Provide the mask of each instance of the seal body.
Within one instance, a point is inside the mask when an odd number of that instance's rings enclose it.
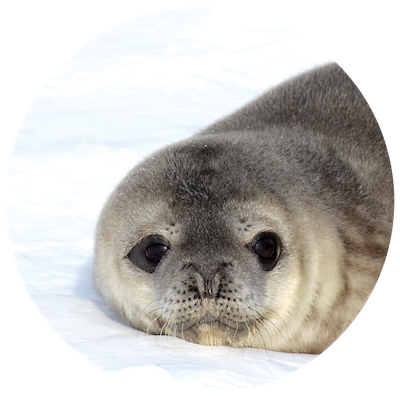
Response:
[[[107,302],[133,326],[151,334],[170,335],[206,345],[224,345],[236,347],[252,347],[291,352],[320,353],[336,340],[354,319],[368,298],[379,276],[389,244],[393,213],[393,187],[389,158],[378,124],[364,98],[343,70],[335,64],[328,64],[289,80],[267,92],[229,116],[218,121],[188,139],[162,149],[135,167],[118,185],[107,201],[98,221],[95,246],[94,277],[96,286]]]

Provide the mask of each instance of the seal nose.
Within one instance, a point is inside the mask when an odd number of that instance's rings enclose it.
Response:
[[[201,298],[215,298],[219,290],[220,283],[221,279],[221,273],[217,271],[213,273],[209,273],[205,274],[200,271],[196,268],[192,268],[194,269],[193,274]]]

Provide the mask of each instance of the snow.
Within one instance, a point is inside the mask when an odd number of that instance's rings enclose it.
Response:
[[[211,122],[235,109],[270,87],[293,75],[330,60],[303,39],[288,30],[241,28],[221,30],[212,9],[183,9],[149,15],[111,29],[88,44],[68,60],[44,87],[31,107],[18,136],[10,163],[11,190],[8,205],[9,234],[20,274],[32,299],[47,321],[69,345],[99,368],[128,378],[149,371],[162,378],[179,381],[191,380],[210,387],[230,386],[244,388],[260,386],[287,375],[312,360],[312,355],[288,354],[247,348],[207,347],[164,336],[150,336],[129,327],[106,305],[95,289],[92,281],[93,237],[96,220],[105,200],[118,181],[140,160],[165,144],[185,138]]]

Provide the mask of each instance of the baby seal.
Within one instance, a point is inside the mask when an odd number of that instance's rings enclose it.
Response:
[[[338,65],[328,64],[291,79],[265,93],[229,116],[220,120],[186,140],[168,146],[141,162],[120,182],[105,204],[97,225],[94,266],[94,282],[104,299],[134,327],[151,334],[176,336],[199,344],[260,348],[287,352],[320,353],[335,341],[354,319],[368,298],[379,276],[389,245],[393,213],[393,187],[389,158],[379,127],[368,105],[354,84]]]

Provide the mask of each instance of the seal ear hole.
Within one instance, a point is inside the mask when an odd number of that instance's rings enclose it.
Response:
[[[149,273],[153,273],[169,251],[170,247],[167,241],[162,237],[158,235],[152,235],[145,238],[132,248],[126,257],[130,260],[130,262],[140,269],[144,271]]]
[[[276,234],[269,232],[265,232],[258,235],[253,241],[251,246],[251,250],[257,255],[263,270],[268,271],[272,270],[276,265],[278,263],[281,251],[281,243],[280,239]]]

